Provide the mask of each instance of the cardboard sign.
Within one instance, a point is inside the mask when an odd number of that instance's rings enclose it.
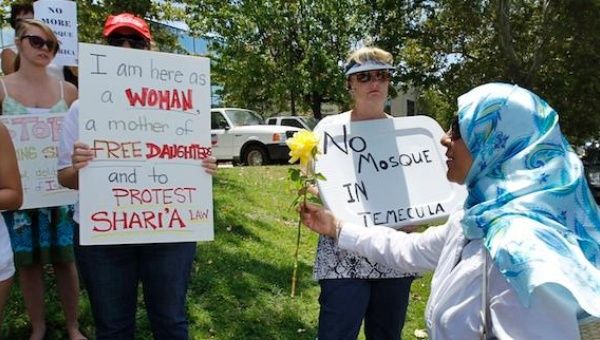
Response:
[[[65,113],[56,114],[36,114],[0,116],[0,121],[5,124],[9,131],[14,145],[18,161],[24,196],[23,204],[20,209],[27,209],[67,205],[75,203],[77,196],[77,192],[63,187],[57,181],[57,169],[58,147],[60,136],[60,129]]]
[[[318,183],[320,195],[325,205],[340,219],[363,226],[384,225],[396,228],[404,226],[444,221],[457,206],[462,205],[466,196],[466,191],[460,186],[449,182],[446,177],[446,164],[445,149],[439,142],[444,132],[434,119],[424,116],[390,118],[339,124],[331,123],[319,128],[320,145],[319,150],[323,153],[318,156],[315,168],[317,172],[321,172],[327,179]]]
[[[106,244],[184,242],[213,239],[212,177],[201,168],[201,160],[211,155],[210,118],[210,88],[209,59],[98,45],[80,44],[80,139],[94,149],[95,159],[79,172],[81,244]]]
[[[42,21],[49,26],[56,35],[60,43],[60,48],[56,56],[52,62],[57,65],[74,66],[78,66],[78,36],[77,29],[78,25],[77,18],[77,9],[75,1],[61,0],[40,0],[33,3],[35,19]]]

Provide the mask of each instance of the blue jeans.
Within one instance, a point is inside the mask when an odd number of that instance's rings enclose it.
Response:
[[[410,287],[414,277],[394,279],[332,279],[319,281],[321,288],[319,300],[320,308],[318,335],[318,340],[355,340],[358,336],[363,318],[365,322],[364,329],[366,339],[379,340],[393,340],[401,339],[401,332],[404,324],[409,298]]]
[[[166,243],[137,245],[79,246],[79,233],[76,227],[75,238],[75,254],[79,272],[89,297],[96,330],[96,339],[134,339],[136,315],[138,282],[142,282],[145,305],[154,339],[188,339],[188,322],[185,309],[186,293],[192,265],[196,250],[196,243]]]

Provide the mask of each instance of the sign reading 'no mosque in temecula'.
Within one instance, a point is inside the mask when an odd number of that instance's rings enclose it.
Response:
[[[451,183],[446,179],[445,148],[439,144],[444,130],[432,119],[425,116],[417,116],[354,122],[336,122],[321,125],[317,131],[320,141],[319,149],[322,153],[317,157],[316,170],[325,176],[327,180],[318,182],[320,195],[324,202],[338,218],[364,226],[383,225],[399,228],[403,226],[443,221],[458,205],[462,205],[466,194],[462,187]]]

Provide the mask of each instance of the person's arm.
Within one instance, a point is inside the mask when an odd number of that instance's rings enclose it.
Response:
[[[22,205],[23,197],[20,174],[14,147],[7,128],[2,124],[0,124],[0,210],[16,210]]]
[[[313,204],[307,203],[300,206],[301,216],[304,224],[318,233],[336,239],[340,248],[352,251],[375,261],[405,272],[422,272],[434,270],[437,265],[439,258],[446,241],[449,228],[448,225],[437,227],[428,228],[425,232],[408,234],[388,227],[373,226],[368,228],[338,221],[329,210]]]
[[[447,238],[448,226],[431,227],[421,233],[407,233],[383,226],[364,227],[348,223],[341,223],[338,238],[338,247],[355,252],[374,261],[405,272],[422,272],[433,271],[436,267]]]
[[[14,67],[14,63],[16,56],[15,52],[13,51],[9,48],[4,48],[0,54],[1,62],[1,67],[2,71],[5,76],[15,72]]]
[[[72,106],[71,105],[74,101],[78,99],[78,89],[72,84],[66,81],[63,81],[64,91],[64,99],[68,106]]]
[[[87,144],[80,142],[74,142],[71,155],[71,166],[63,168],[58,171],[58,179],[59,183],[63,186],[71,189],[78,190],[78,174],[80,169],[88,165],[93,158],[93,152]]]
[[[551,340],[574,339],[579,339],[579,332],[576,311],[560,296],[549,290],[547,286],[542,286],[535,289],[530,297],[529,306],[524,306],[518,298],[515,292],[497,268],[493,265],[489,273],[489,294],[490,298],[489,317],[491,321],[493,333],[498,339],[547,339]]]
[[[61,132],[59,148],[58,163],[58,180],[61,185],[68,188],[78,190],[78,171],[87,164],[93,157],[93,153],[87,145],[76,140],[79,138],[78,127],[78,114],[79,116],[78,102],[76,102],[71,107],[63,122]]]

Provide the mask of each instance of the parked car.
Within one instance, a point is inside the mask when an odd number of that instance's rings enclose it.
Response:
[[[582,158],[588,183],[591,190],[597,203],[600,203],[600,142],[595,141],[593,142],[588,142],[584,147],[584,152]]]
[[[290,116],[279,116],[267,118],[266,123],[269,125],[278,125],[296,127],[302,129],[311,130],[317,125],[317,120],[312,117]]]
[[[212,108],[211,113],[211,131],[213,155],[220,161],[231,161],[235,164],[240,163],[247,165],[261,165],[289,160],[289,149],[285,142],[289,138],[300,129],[294,127],[265,125],[262,117],[255,111],[237,108]]]

